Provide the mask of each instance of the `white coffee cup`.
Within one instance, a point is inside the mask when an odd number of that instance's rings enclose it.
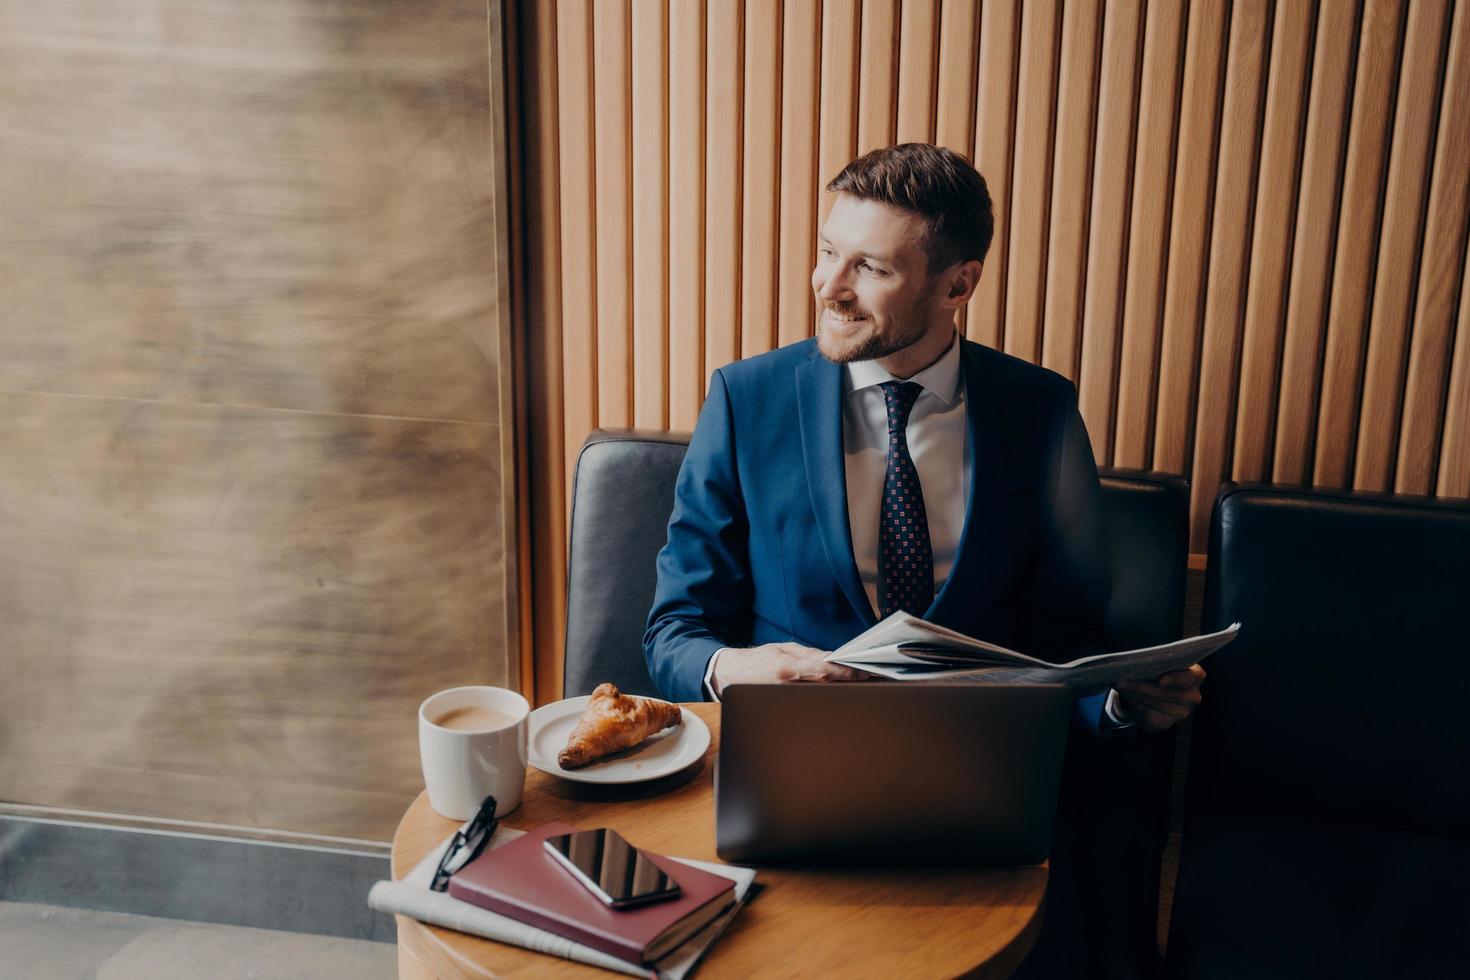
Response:
[[[446,690],[428,697],[419,707],[418,720],[422,769],[432,809],[444,817],[464,822],[474,816],[486,795],[494,795],[497,801],[496,815],[504,815],[519,806],[527,767],[527,719],[531,706],[520,694],[506,689],[486,686],[465,686]]]

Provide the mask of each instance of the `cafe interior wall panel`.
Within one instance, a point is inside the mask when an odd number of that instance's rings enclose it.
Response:
[[[1400,426],[1408,342],[1414,316],[1414,294],[1424,240],[1425,210],[1433,167],[1433,143],[1449,20],[1448,0],[1413,0],[1408,9],[1379,249],[1367,341],[1353,479],[1354,486],[1377,491],[1393,490],[1393,469]],[[1468,179],[1462,170],[1459,180]]]
[[[857,155],[895,142],[897,107],[897,86],[898,56],[902,41],[899,32],[898,0],[862,0],[860,54],[856,108],[858,120]]]
[[[632,8],[632,164],[633,236],[630,257],[633,264],[633,374],[637,380],[632,387],[634,425],[647,428],[667,428],[669,412],[668,367],[669,248],[668,243],[668,209],[661,205],[668,191],[668,11],[660,0],[636,0]]]
[[[1392,99],[1400,62],[1403,16],[1406,4],[1397,0],[1364,0],[1357,46],[1358,53],[1350,122],[1346,135],[1347,153],[1343,176],[1330,305],[1327,320],[1313,454],[1312,482],[1335,486],[1351,486],[1354,447],[1359,420],[1360,397],[1372,290],[1378,258],[1378,233],[1381,227],[1389,148],[1393,133]],[[1390,262],[1402,257],[1389,255]]]
[[[1267,62],[1265,42],[1269,25],[1269,0],[1236,0],[1230,24],[1225,87],[1221,111],[1221,132],[1200,351],[1197,361],[1198,397],[1194,401],[1196,413],[1188,428],[1195,438],[1191,470],[1191,511],[1208,511],[1225,471],[1234,425],[1242,329],[1246,310],[1245,291],[1251,259],[1252,224],[1271,221],[1271,216],[1258,213],[1251,203],[1257,192],[1256,176]],[[1208,544],[1202,529],[1196,529],[1192,544],[1193,552],[1203,552]]]
[[[598,204],[593,226],[596,353],[596,416],[610,425],[627,426],[632,422],[631,355],[634,344],[632,312],[632,248],[633,232],[631,202],[631,65],[630,11],[625,3],[593,3],[593,156],[595,173],[593,198]]]
[[[666,100],[665,189],[634,165],[632,213],[658,213],[668,229],[667,381],[642,373],[636,354],[620,384],[665,400],[668,427],[690,429],[710,371],[731,359],[809,336],[815,322],[804,280],[830,202],[817,192],[853,155],[898,139],[924,139],[959,148],[979,162],[997,205],[996,234],[983,279],[961,322],[967,336],[1075,379],[1099,462],[1174,471],[1193,480],[1192,548],[1204,553],[1214,488],[1227,477],[1449,494],[1470,492],[1470,355],[1464,335],[1466,201],[1467,0],[912,0],[706,0],[688,3],[654,0],[668,14],[663,88],[645,76],[655,65],[608,63],[633,76],[633,103],[620,120],[645,154],[658,145],[638,135],[644,99]],[[562,404],[565,460],[594,426],[617,424],[585,399],[613,369],[589,358],[591,374],[530,396]],[[588,64],[558,70],[583,82],[533,106],[522,121],[531,130],[586,131],[585,82],[609,68]],[[560,603],[536,610],[538,697],[560,692]],[[601,44],[564,44],[558,22],[551,37],[523,38],[523,64],[542,54],[597,59]],[[564,240],[555,274],[595,280],[606,260]],[[605,212],[590,182],[563,158],[560,173],[593,221]],[[565,546],[561,528],[537,525],[541,556]],[[602,318],[601,300],[579,308],[579,315]],[[569,473],[557,485],[564,506]]]
[[[1009,188],[1000,185],[994,194],[996,206],[1010,213],[1004,316],[1004,350],[1029,361],[1039,362],[1047,266],[1046,253],[1052,170],[1060,3],[1028,3],[1022,8],[1013,147],[1013,177]]]
[[[1144,20],[1133,173],[1133,189],[1129,199],[1128,234],[1121,339],[1118,351],[1118,391],[1113,407],[1113,453],[1099,455],[1120,467],[1151,468],[1153,419],[1158,387],[1158,368],[1172,219],[1173,195],[1187,7],[1172,0],[1150,0]]]
[[[1086,247],[1092,183],[1098,79],[1099,6],[1091,3],[1067,6],[1061,29],[1055,120],[1054,157],[1051,192],[1053,213],[1047,247],[1045,299],[1042,323],[1051,325],[1043,334],[1041,364],[1077,382],[1083,293],[1087,271]]]
[[[1092,188],[1087,245],[1078,384],[1079,406],[1098,455],[1107,458],[1111,448],[1118,373],[1117,369],[1128,242],[1128,209],[1134,153],[1139,58],[1144,0],[1120,0],[1110,8],[1101,43],[1097,101],[1096,148],[1092,161]]]
[[[780,268],[777,208],[780,202],[778,146],[781,134],[779,81],[783,46],[781,7],[779,0],[746,0],[744,28],[746,36],[765,40],[745,47],[743,114],[751,123],[743,126],[743,182],[741,190],[740,331],[741,357],[750,357],[777,347],[776,289]]]
[[[1018,4],[993,2],[982,5],[978,47],[974,148],[970,158],[985,176],[991,197],[996,203],[1008,199],[1015,150],[1017,62],[1021,16]],[[971,340],[998,349],[1003,347],[1007,280],[1005,274],[1012,223],[1010,207],[995,207],[994,232],[981,280],[966,309],[965,335]]]
[[[1454,331],[1454,314],[1459,291],[1457,278],[1467,230],[1467,201],[1470,191],[1470,132],[1465,125],[1443,126],[1435,146],[1432,182],[1427,211],[1423,255],[1419,266],[1415,314],[1410,325],[1413,331],[1404,386],[1403,418],[1396,465],[1395,490],[1423,495],[1433,491],[1437,444],[1444,421],[1445,404],[1440,397],[1448,378]],[[1446,62],[1447,75],[1439,115],[1442,120],[1470,119],[1470,85],[1464,77],[1470,70],[1470,4],[1461,4],[1456,10]]]
[[[502,421],[507,394],[503,217],[497,210],[492,46],[485,2],[441,0],[408,11],[369,3],[227,5],[174,1],[0,6],[0,497],[0,802],[384,841],[420,787],[413,717],[424,695],[454,683],[518,683],[503,483],[513,479]]]
[[[1174,183],[1160,342],[1156,356],[1157,370],[1152,465],[1166,472],[1187,474],[1198,378],[1201,332],[1209,274],[1209,246],[1216,221],[1214,196],[1220,136],[1220,111],[1224,93],[1224,65],[1230,8],[1228,0],[1197,0],[1189,5]],[[1239,220],[1233,213],[1219,219],[1226,222]]]
[[[705,149],[707,165],[705,173],[704,304],[704,376],[740,357],[741,249],[741,183],[745,165],[742,157],[743,107],[744,3],[709,4],[707,8],[706,106]],[[772,38],[757,38],[757,44],[772,44]],[[769,125],[769,121],[752,119],[752,125]]]
[[[817,136],[819,68],[821,64],[820,5],[789,3],[785,5],[782,33],[781,102],[781,130],[779,144],[779,207],[776,221],[779,238],[778,305],[775,316],[778,346],[796,342],[810,336],[815,315],[810,290],[812,247],[815,237],[818,140]]]
[[[1300,160],[1298,149],[1306,104],[1307,69],[1310,64],[1312,10],[1308,4],[1281,3],[1276,6],[1261,138],[1259,173],[1254,189],[1254,214],[1247,296],[1242,329],[1238,405],[1234,428],[1233,477],[1255,479],[1267,471],[1286,308],[1287,280],[1297,227],[1283,216],[1290,215],[1299,190]],[[1224,451],[1224,442],[1213,444],[1218,455]],[[1216,435],[1223,440],[1228,434],[1222,429]]]

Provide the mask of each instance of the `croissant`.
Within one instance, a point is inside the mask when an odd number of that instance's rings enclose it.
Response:
[[[558,764],[565,769],[580,768],[611,753],[637,745],[652,735],[681,722],[681,709],[676,705],[656,699],[624,695],[612,683],[602,683],[594,690],[575,729],[571,733],[566,747],[558,756]]]

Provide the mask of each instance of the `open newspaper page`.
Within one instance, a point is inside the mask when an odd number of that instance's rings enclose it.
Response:
[[[380,911],[410,916],[421,921],[625,974],[662,980],[682,980],[735,917],[749,896],[755,877],[754,869],[686,859],[676,859],[697,868],[735,880],[735,898],[728,909],[656,963],[640,967],[574,941],[428,888],[450,837],[440,844],[401,880],[376,882],[367,898],[369,906]],[[489,843],[492,850],[520,836],[524,832],[500,826]]]
[[[1238,622],[1218,632],[1152,647],[1086,656],[1066,663],[1055,664],[953,631],[900,611],[891,615],[825,658],[893,680],[934,681],[1008,685],[1050,683],[1063,684],[1081,693],[1103,691],[1124,680],[1149,679],[1196,664],[1233,640],[1241,626]]]

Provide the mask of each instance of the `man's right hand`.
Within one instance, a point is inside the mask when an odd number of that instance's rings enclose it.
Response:
[[[717,696],[730,684],[753,683],[857,681],[872,678],[871,674],[824,660],[823,651],[793,642],[780,642],[749,648],[728,648],[719,652],[710,683]]]

